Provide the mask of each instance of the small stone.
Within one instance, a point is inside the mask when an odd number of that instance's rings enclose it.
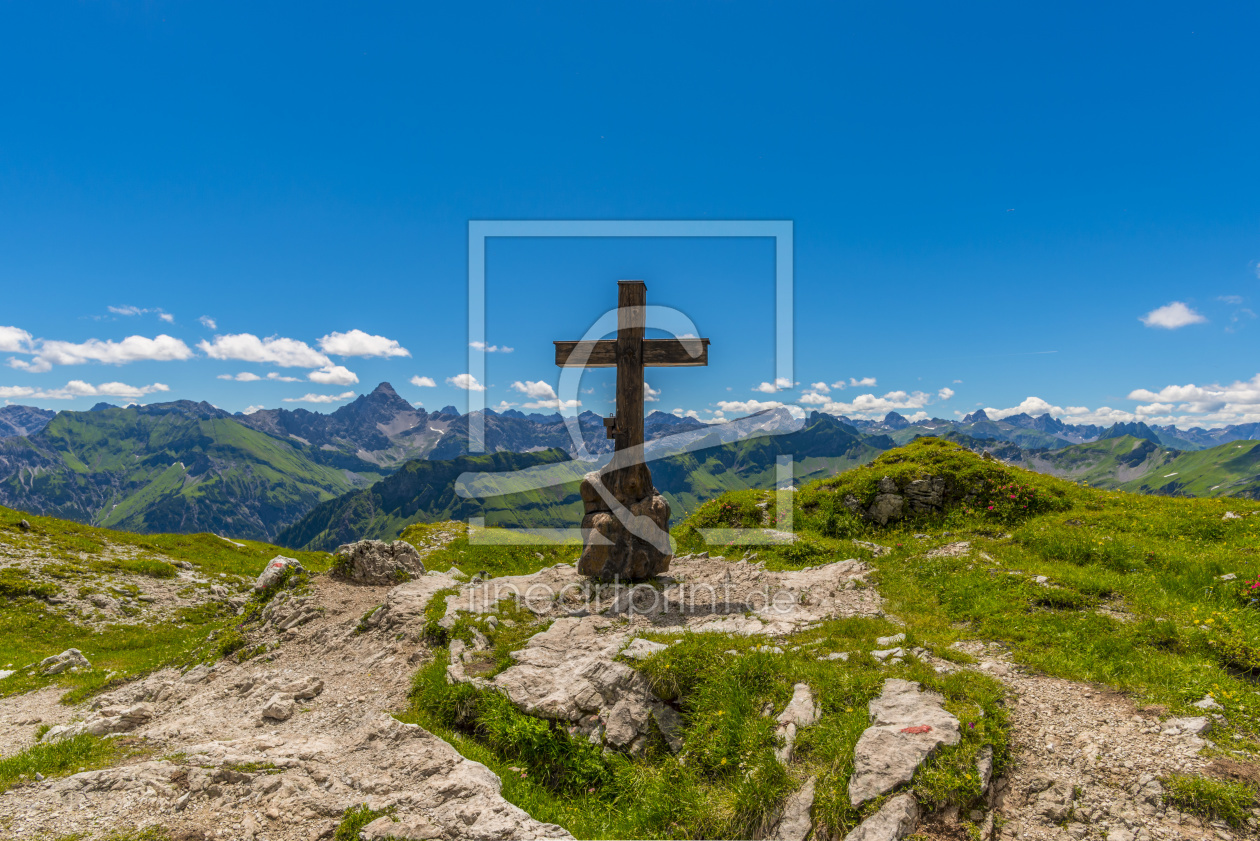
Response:
[[[1223,516],[1222,520],[1226,521],[1234,519],[1242,519],[1242,516],[1236,513],[1231,511],[1227,511]]]
[[[881,648],[889,648],[895,646],[900,643],[905,641],[906,636],[905,633],[899,633],[894,635],[876,638],[876,645]]]
[[[31,524],[25,519],[21,519],[19,523],[19,528],[23,531],[30,531],[32,528]]]
[[[835,652],[816,658],[820,661],[834,661],[836,660],[847,661],[849,657],[848,652]]]
[[[296,559],[280,556],[276,556],[260,574],[254,585],[254,591],[261,591],[266,589],[278,580],[284,573],[286,569],[294,569],[300,571],[304,571],[302,564]]]
[[[276,693],[264,707],[261,714],[263,718],[276,721],[284,721],[290,718],[295,711],[296,706],[292,698]]]
[[[1222,706],[1217,702],[1210,693],[1202,699],[1190,705],[1201,710],[1221,710]]]
[[[1218,580],[1223,581],[1234,581],[1238,576],[1234,573],[1227,573],[1229,574],[1224,574],[1218,577]]]

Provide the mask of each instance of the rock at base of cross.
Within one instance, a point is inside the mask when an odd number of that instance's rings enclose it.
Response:
[[[653,487],[649,470],[644,464],[590,473],[581,482],[581,494],[586,510],[581,526],[584,538],[584,548],[578,562],[578,573],[603,580],[630,580],[654,577],[668,571],[672,555],[630,530],[613,511],[613,505],[604,495],[609,494],[618,506],[628,509],[631,516],[668,534],[670,511],[668,503]]]

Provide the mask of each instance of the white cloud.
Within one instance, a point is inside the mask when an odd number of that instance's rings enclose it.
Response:
[[[690,418],[700,420],[699,413],[695,410],[688,410],[684,411],[681,407],[672,410],[671,414],[681,418],[682,417]]]
[[[1176,403],[1182,412],[1219,415],[1225,417],[1255,413],[1260,406],[1260,373],[1248,381],[1239,381],[1226,385],[1214,384],[1199,386],[1193,384],[1165,386],[1157,392],[1144,389],[1133,390],[1127,399],[1148,402]]]
[[[514,348],[505,346],[489,345],[481,341],[474,341],[469,343],[470,347],[489,353],[497,352],[510,353],[514,352]]]
[[[204,315],[198,318],[198,320],[203,326],[212,331],[217,330],[217,324],[214,318]],[[251,413],[247,411],[246,414]]]
[[[781,390],[790,388],[794,385],[789,379],[781,377],[777,377],[773,383],[763,382],[752,390],[763,393],[775,393]]]
[[[523,408],[534,409],[548,408],[559,410],[576,408],[582,405],[580,400],[562,400],[558,398],[552,386],[544,381],[517,381],[512,384],[512,388],[535,400],[523,404]]]
[[[0,352],[31,353],[33,336],[26,331],[15,327],[0,326]]]
[[[309,393],[298,398],[283,398],[283,402],[296,403],[300,402],[325,404],[345,401],[355,397],[354,391],[348,391],[338,395],[330,395]]]
[[[452,377],[446,378],[446,382],[454,387],[469,391],[485,391],[485,386],[479,383],[473,375],[466,373],[462,373]]]
[[[931,395],[925,392],[917,391],[909,393],[900,390],[887,393],[881,397],[871,394],[858,395],[851,402],[828,402],[821,410],[831,414],[864,417],[881,417],[891,411],[900,411],[906,409],[920,409],[930,403]]]
[[[217,375],[217,379],[241,382],[251,382],[263,379],[256,374],[249,372],[243,372],[236,375],[226,374]]]
[[[754,399],[746,401],[717,401],[722,413],[745,415],[776,408],[783,407],[784,403],[777,401],[759,401]]]
[[[1024,413],[1034,417],[1048,413],[1055,417],[1065,414],[1067,410],[1059,406],[1055,406],[1037,396],[1029,396],[1016,406],[1003,409],[988,407],[983,408],[986,414],[991,420],[1000,420],[1013,415]],[[1088,412],[1088,408],[1076,407],[1082,412]]]
[[[817,382],[810,385],[811,390],[824,394],[829,393],[829,386],[824,382]]]
[[[1180,301],[1175,301],[1162,307],[1157,308],[1139,318],[1146,326],[1167,329],[1175,329],[1193,324],[1207,322],[1206,318]]]
[[[654,389],[645,381],[644,384],[644,402],[659,402],[660,390]]]
[[[334,332],[322,337],[319,341],[320,348],[326,353],[346,357],[411,357],[410,352],[401,346],[399,342],[383,336],[372,335],[356,328],[346,333]]]
[[[185,360],[192,357],[193,353],[183,341],[165,334],[161,334],[152,339],[137,335],[128,337],[119,342],[90,339],[82,343],[60,341],[38,340],[33,346],[34,358],[29,362],[13,358],[8,362],[11,367],[35,373],[48,371],[55,365],[75,365],[94,361],[109,364],[119,365],[137,361],[162,361]]]
[[[253,334],[242,333],[238,334],[216,335],[213,342],[201,341],[197,346],[212,359],[235,360],[289,367],[319,368],[332,365],[332,361],[328,357],[299,340],[275,336],[263,339]]]
[[[116,315],[125,316],[136,316],[149,313],[154,313],[163,321],[167,323],[174,323],[174,316],[160,308],[142,308],[129,305],[123,306],[108,306],[108,311]]]
[[[877,385],[877,381],[875,377],[864,377],[860,379],[856,378],[850,378],[849,385],[856,387],[874,387]]]
[[[544,381],[517,381],[512,384],[512,388],[532,398],[543,398],[556,399],[557,395],[552,386],[548,383]]]
[[[557,399],[531,401],[523,404],[523,408],[530,409],[548,409],[562,410],[580,407],[582,404],[580,400],[563,400],[556,398]]]
[[[518,403],[510,402],[504,400],[495,406],[491,407],[494,411],[502,413],[519,405]]]
[[[938,391],[938,395],[941,400],[950,400],[955,394],[954,390],[948,387],[943,387]]]
[[[1218,296],[1216,300],[1233,305],[1239,305],[1243,303],[1244,299],[1238,295],[1225,295],[1221,296]]]
[[[14,387],[0,387],[0,399],[24,398],[66,400],[84,397],[113,397],[133,399],[153,393],[170,391],[169,386],[161,383],[138,387],[118,382],[110,382],[97,385],[92,385],[80,380],[72,380],[64,387],[56,389],[46,389],[20,386]]]
[[[330,385],[351,385],[359,382],[357,375],[343,366],[330,365],[308,373],[308,380],[319,384]]]
[[[436,382],[430,377],[417,375],[412,377],[410,381],[411,384],[418,387],[436,387]]]
[[[964,382],[960,379],[955,379],[954,381],[953,379],[953,384],[961,384]]]
[[[252,405],[245,408],[242,413],[246,415],[251,415],[255,413],[264,409],[266,407],[259,405]]]
[[[839,390],[842,390],[847,387],[847,383],[843,380],[840,380],[831,384],[831,388]]]
[[[271,372],[267,374],[266,379],[272,381],[285,382],[287,383],[300,382],[301,378],[282,375],[277,372]]]
[[[810,405],[822,405],[830,402],[830,398],[822,394],[814,392],[809,392],[802,395],[798,400],[799,403]]]

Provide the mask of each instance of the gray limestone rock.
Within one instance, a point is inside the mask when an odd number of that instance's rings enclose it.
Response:
[[[664,644],[640,638],[636,638],[620,653],[624,656],[636,660],[645,660],[657,653],[666,649],[668,646]]]
[[[885,680],[881,695],[869,703],[870,727],[861,735],[855,750],[855,768],[849,783],[850,804],[856,807],[911,780],[916,769],[940,746],[957,744],[961,738],[958,719],[942,708],[943,699],[935,694],[922,692],[918,683],[897,679]]]
[[[902,496],[892,493],[879,493],[867,510],[868,517],[881,525],[885,525],[891,521],[899,520],[903,517],[904,501]]]
[[[278,721],[288,720],[296,710],[296,706],[292,698],[276,692],[263,708],[261,714],[263,718]]]
[[[299,560],[282,556],[276,556],[260,574],[254,585],[254,591],[260,591],[265,590],[279,580],[287,569],[305,570]]]
[[[411,544],[400,540],[392,543],[376,540],[363,540],[343,545],[335,549],[333,570],[339,577],[365,584],[396,584],[424,574],[426,570],[419,553]]]
[[[48,657],[41,661],[38,668],[43,675],[56,675],[74,668],[90,668],[91,664],[83,654],[77,648],[70,648],[59,654]]]
[[[768,837],[769,841],[804,841],[808,835],[812,825],[810,813],[815,797],[816,778],[810,776],[798,791],[789,796],[784,805],[782,814]]]
[[[910,481],[902,491],[912,513],[931,513],[940,511],[944,503],[945,480],[938,477],[929,477]]]
[[[865,820],[846,835],[844,841],[897,841],[914,832],[917,826],[919,815],[918,803],[910,793],[903,793],[887,801],[876,813]]]

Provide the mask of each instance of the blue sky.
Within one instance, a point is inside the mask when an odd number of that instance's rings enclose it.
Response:
[[[978,408],[1047,410],[1076,421],[1148,420],[1209,425],[1260,419],[1256,302],[1260,278],[1260,81],[1254,39],[1260,13],[1247,3],[1204,9],[1155,4],[967,5],[671,3],[427,4],[51,3],[0,6],[0,70],[7,82],[0,112],[0,400],[55,408],[192,398],[236,411],[259,405],[331,409],[385,379],[426,408],[467,404],[467,227],[470,219],[789,219],[795,227],[795,383],[773,389],[773,249],[768,240],[495,240],[487,253],[487,340],[503,349],[487,355],[485,403],[545,406],[558,379],[550,341],[578,337],[614,301],[617,278],[645,279],[651,300],[684,310],[713,342],[709,369],[648,371],[659,409],[693,411],[706,420],[776,403],[875,417],[889,410],[949,417]],[[582,407],[607,413],[610,377],[596,372],[583,381]]]

